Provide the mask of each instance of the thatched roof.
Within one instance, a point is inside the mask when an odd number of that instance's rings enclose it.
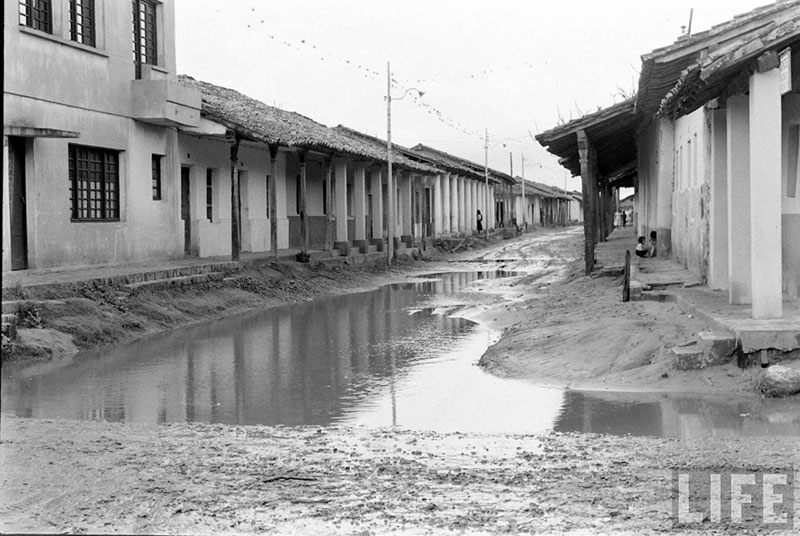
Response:
[[[179,80],[182,84],[199,90],[202,95],[201,116],[222,125],[247,139],[282,146],[306,149],[333,155],[368,159],[386,163],[387,157],[385,147],[354,135],[352,131],[346,132],[328,127],[300,114],[280,109],[266,104],[232,89],[197,80],[189,76],[181,75]],[[424,172],[429,171],[429,167],[401,157],[394,157],[393,162],[400,166]]]

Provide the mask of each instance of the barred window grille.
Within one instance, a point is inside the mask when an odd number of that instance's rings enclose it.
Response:
[[[157,21],[156,17],[157,11],[156,4],[148,0],[132,0],[133,30],[133,58],[137,68],[136,76],[141,78],[141,64],[157,65]]]
[[[52,17],[51,0],[19,0],[19,22],[21,25],[52,34]]]
[[[158,155],[152,155],[152,194],[153,200],[161,200],[162,196],[161,186],[162,182],[161,172],[162,156]]]
[[[115,151],[74,145],[69,145],[69,168],[71,217],[73,221],[119,221],[119,176],[118,167],[119,153]]]
[[[71,40],[85,45],[94,47],[96,45],[95,36],[95,5],[94,0],[70,0],[70,7],[69,11],[70,35]]]
[[[155,65],[157,61],[156,46],[156,5],[146,0],[133,0],[134,18],[134,50],[135,58],[139,63]]]

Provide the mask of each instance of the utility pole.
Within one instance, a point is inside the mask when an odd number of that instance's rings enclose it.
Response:
[[[485,175],[486,203],[484,209],[485,217],[488,218],[489,214],[489,205],[490,201],[489,190],[488,157],[488,127],[485,130]],[[484,230],[485,232],[485,237],[488,242],[489,235],[489,221],[485,220]]]
[[[511,215],[516,223],[516,208],[515,197],[513,193],[513,185],[514,181],[513,168],[513,152],[509,152],[510,166],[510,175],[512,179],[512,183],[510,187],[510,203]]]
[[[525,195],[525,182],[524,171],[525,167],[524,152],[521,156],[521,166],[522,188],[522,207],[523,211],[522,218],[522,226],[525,231],[527,228],[526,223],[527,207]]]
[[[387,264],[392,264],[394,254],[395,211],[392,163],[391,121],[391,77],[390,62],[387,62],[387,94],[386,98],[387,104],[387,187],[388,193],[387,200],[389,205],[388,210],[387,251]]]

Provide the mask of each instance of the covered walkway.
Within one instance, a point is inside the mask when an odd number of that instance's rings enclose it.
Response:
[[[714,290],[705,285],[696,275],[673,260],[658,257],[641,259],[633,254],[637,238],[633,227],[615,228],[606,242],[598,243],[596,247],[596,265],[593,275],[620,275],[624,273],[625,251],[631,250],[631,289],[632,299],[645,299],[676,302],[682,310],[699,318],[715,331],[724,331],[735,336],[744,353],[752,353],[770,349],[800,354],[800,300],[786,296],[783,300],[784,316],[780,319],[761,320],[752,318],[751,305],[735,305],[729,303],[727,291]]]

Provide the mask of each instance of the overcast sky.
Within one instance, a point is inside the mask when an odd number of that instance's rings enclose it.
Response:
[[[561,118],[568,120],[617,102],[636,88],[642,54],[673,43],[689,20],[690,9],[694,8],[692,32],[702,31],[769,2],[754,0],[672,0],[666,3],[641,0],[482,1],[465,0],[451,1],[302,0],[297,2],[266,0],[176,0],[177,72],[237,90],[266,103],[297,112],[330,126],[343,125],[386,139],[387,62],[391,62],[394,100],[413,87],[426,92],[418,102],[413,93],[392,103],[392,139],[408,147],[420,142],[482,164],[484,160],[484,129],[489,129],[489,166],[509,173],[511,153],[514,175],[521,175],[521,155],[525,155],[524,177],[563,188],[566,172],[529,136],[556,126]],[[580,178],[568,178],[567,188],[580,190]]]

